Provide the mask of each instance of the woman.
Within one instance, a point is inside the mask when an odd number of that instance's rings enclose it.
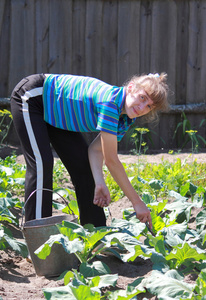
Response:
[[[80,214],[80,221],[82,225],[91,223],[95,226],[106,226],[106,221],[103,207],[108,206],[110,202],[110,195],[104,180],[102,169],[104,161],[114,179],[132,203],[138,219],[142,222],[149,222],[150,227],[152,227],[150,212],[133,188],[117,155],[117,144],[137,117],[146,115],[153,119],[159,110],[164,110],[167,106],[167,94],[166,73],[135,76],[124,86],[120,87],[112,86],[97,79],[89,77],[68,75],[42,74],[32,75],[23,79],[14,89],[11,96],[11,110],[15,127],[19,137],[27,166],[25,185],[25,200],[35,190],[37,190],[31,198],[25,208],[25,217],[26,221],[52,215],[52,193],[43,189],[52,189],[53,157],[50,145],[51,144],[68,171],[75,188]],[[100,132],[88,148],[81,132]]]

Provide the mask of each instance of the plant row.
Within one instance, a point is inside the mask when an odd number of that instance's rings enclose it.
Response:
[[[194,162],[190,165],[177,159],[174,164],[163,162],[157,166],[145,163],[133,164],[125,168],[133,185],[138,191],[151,211],[154,237],[148,229],[146,224],[140,223],[136,217],[130,215],[134,211],[130,208],[123,210],[122,219],[113,218],[110,226],[96,228],[90,224],[84,226],[71,222],[63,222],[57,225],[60,234],[52,236],[39,248],[35,252],[39,258],[44,259],[49,255],[55,243],[61,244],[65,251],[76,256],[79,262],[78,269],[69,270],[61,275],[59,279],[64,278],[64,286],[43,289],[45,299],[138,299],[138,295],[148,292],[160,299],[192,299],[197,300],[206,299],[206,200],[205,179],[200,176],[205,173],[205,165]],[[21,210],[23,205],[17,196],[22,194],[25,172],[25,166],[17,165],[14,158],[8,158],[0,165],[0,218],[1,222],[0,233],[0,248],[5,250],[8,246],[26,257],[27,253],[26,245],[17,241],[8,229],[7,223],[12,223],[18,227],[19,221],[11,212],[13,208]],[[122,262],[133,262],[138,258],[149,260],[153,263],[153,270],[150,276],[139,277],[124,290],[117,288],[118,274],[112,274],[108,265],[102,262],[102,255],[111,253]],[[57,191],[70,201],[70,207],[78,217],[78,209],[74,191],[65,187],[57,190]],[[114,201],[123,196],[105,168],[105,177]],[[60,186],[63,179],[64,168],[58,163],[54,170],[55,181],[54,186]],[[194,208],[199,211],[196,217],[195,228],[190,229],[191,215]],[[68,214],[68,208],[58,203],[54,196],[54,206]],[[188,274],[194,274],[195,278],[194,284],[188,283],[186,279]]]

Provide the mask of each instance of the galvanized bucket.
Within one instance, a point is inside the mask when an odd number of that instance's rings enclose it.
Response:
[[[34,253],[42,244],[48,240],[51,235],[59,234],[58,227],[57,229],[56,224],[61,224],[63,220],[71,222],[76,222],[77,218],[72,211],[72,215],[58,215],[40,219],[36,219],[28,221],[23,224],[23,220],[22,221],[22,230],[31,258],[33,264],[35,269],[36,274],[40,276],[52,277],[59,276],[63,272],[70,269],[78,267],[78,260],[75,254],[67,254],[61,244],[55,244],[52,246],[50,255],[44,260],[37,257]],[[28,202],[31,197],[37,190],[34,190],[28,198],[25,203],[22,213],[22,219],[23,219],[24,211],[25,206]],[[66,202],[66,201],[61,195],[57,193],[62,199]],[[47,189],[41,189],[49,191],[51,191]]]

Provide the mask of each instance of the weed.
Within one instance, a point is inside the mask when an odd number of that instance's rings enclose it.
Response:
[[[4,110],[0,110],[0,145],[4,142],[7,136],[12,123],[12,117],[11,112],[5,109]]]
[[[198,152],[201,147],[206,145],[206,141],[201,135],[197,134],[198,132],[198,130],[192,128],[190,121],[189,121],[184,112],[182,114],[182,121],[179,122],[176,127],[173,137],[173,140],[176,136],[180,129],[182,130],[180,139],[182,143],[181,148],[182,150],[191,140],[192,144],[192,153],[197,152]],[[203,119],[200,123],[198,127],[198,129],[200,129],[206,121],[206,119]],[[178,147],[180,147],[180,144],[178,144]]]

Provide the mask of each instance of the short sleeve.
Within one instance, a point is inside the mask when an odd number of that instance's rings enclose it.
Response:
[[[98,117],[97,124],[97,128],[95,129],[106,132],[116,135],[117,135],[118,130],[119,114],[118,109],[116,104],[112,102],[105,102],[103,103],[99,103],[97,106],[97,113]]]

